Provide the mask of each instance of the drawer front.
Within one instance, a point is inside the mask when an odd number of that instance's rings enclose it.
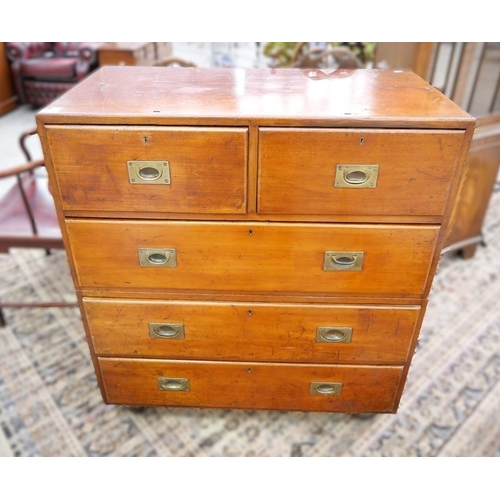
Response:
[[[450,184],[464,136],[463,131],[347,130],[309,129],[279,129],[261,128],[259,140],[259,174],[258,211],[263,214],[352,215],[443,215]]]
[[[134,360],[120,358],[98,358],[108,403],[145,406],[180,406],[311,411],[359,412],[395,412],[396,398],[402,374],[402,367],[364,367],[320,365],[235,363]]]
[[[437,226],[298,224],[271,224],[159,221],[154,222],[89,220],[72,219],[66,221],[70,244],[80,285],[89,293],[94,288],[188,291],[231,292],[281,294],[311,294],[318,296],[343,294],[421,297],[427,277],[439,230]],[[359,270],[340,268],[324,269],[334,262],[340,263],[345,258],[360,265]],[[141,265],[140,255],[149,251],[156,263],[143,259],[146,266]],[[163,268],[167,253],[169,260]]]
[[[108,212],[191,213],[212,213],[243,214],[246,210],[247,128],[173,127],[95,127],[91,126],[69,127],[47,127],[47,134],[53,166],[61,194],[63,210],[71,210]]]
[[[283,361],[290,362],[403,364],[407,359],[421,307],[377,307],[292,305],[286,304],[199,302],[119,300],[84,298],[83,304],[96,354],[102,356],[146,357],[209,360]]]

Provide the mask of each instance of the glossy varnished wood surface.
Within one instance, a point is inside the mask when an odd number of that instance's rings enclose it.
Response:
[[[14,109],[18,104],[18,97],[15,92],[12,77],[9,60],[7,58],[5,46],[5,42],[0,42],[0,116]]]
[[[99,70],[36,115],[90,350],[104,399],[112,404],[348,412],[395,412],[404,387],[453,204],[460,183],[475,120],[413,73],[388,70],[215,69],[106,67]],[[172,163],[172,185],[136,189],[125,180],[127,160],[166,160]],[[377,190],[349,189],[331,193],[336,163],[380,165]],[[362,271],[323,271],[325,251],[364,252]],[[138,248],[175,248],[177,265],[171,268],[141,267]],[[346,345],[316,343],[317,326],[353,326],[353,339]],[[148,323],[183,323],[186,338],[174,340],[150,338]],[[189,393],[159,390],[158,377],[188,377],[191,385]],[[322,396],[308,394],[311,381],[343,383],[341,396]]]
[[[460,250],[465,258],[470,258],[474,255],[477,245],[483,241],[482,228],[500,166],[500,114],[479,118],[467,159],[463,183],[455,203],[444,246],[453,250]]]
[[[117,211],[137,213],[153,210],[158,214],[186,213],[203,214],[241,214],[246,212],[248,136],[247,128],[239,127],[56,127],[47,127],[47,140],[54,171],[64,210],[78,209],[97,212],[100,216],[110,211]],[[129,161],[152,161],[169,162],[170,184],[134,184],[129,178],[127,167]]]
[[[103,67],[40,112],[36,118],[42,123],[56,123],[171,124],[246,124],[257,119],[261,125],[273,125],[358,126],[371,126],[415,128],[441,127],[446,128],[463,128],[473,121],[469,115],[414,73],[388,70],[343,70],[255,69],[144,67]]]
[[[147,357],[177,359],[327,363],[386,364],[403,364],[407,358],[421,310],[419,306],[395,307],[358,306],[346,305],[336,306],[293,304],[272,304],[262,303],[126,300],[94,299],[86,297],[83,303],[94,347],[98,356]],[[352,336],[349,342],[316,342],[318,327],[352,327]],[[184,338],[156,338],[150,336],[148,323],[184,325]]]
[[[428,277],[430,260],[434,251],[439,228],[435,226],[360,225],[229,223],[209,222],[77,220],[73,219],[66,222],[71,248],[80,285],[90,292],[92,288],[109,287],[120,289],[167,289],[173,291],[205,290],[214,292],[277,293],[294,293],[331,295],[402,296],[421,298]],[[363,268],[358,271],[323,271],[324,260],[326,251],[341,252],[364,252]],[[138,253],[139,248],[176,249],[177,267],[140,267]]]
[[[278,128],[260,128],[259,144],[258,212],[264,214],[366,215],[442,215],[445,209],[451,180],[456,167],[457,154],[464,140],[464,131],[422,131],[366,129],[352,129]],[[336,167],[340,164],[357,165],[377,165],[379,169],[376,188],[348,188],[335,186]]]
[[[264,409],[310,411],[361,412],[390,412],[395,410],[397,392],[401,380],[402,368],[397,366],[366,366],[257,363],[244,363],[177,361],[162,361],[146,359],[133,360],[125,358],[99,358],[99,364],[103,378],[105,393],[109,403],[118,404],[157,406],[196,406],[217,408]],[[310,382],[339,382],[343,384],[341,395],[336,396],[314,395],[309,394]],[[190,392],[163,391],[158,389],[158,377],[189,379]]]

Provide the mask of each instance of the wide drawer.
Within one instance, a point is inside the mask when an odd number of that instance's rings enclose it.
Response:
[[[434,216],[443,214],[456,162],[464,137],[464,131],[399,130],[341,129],[287,129],[261,128],[259,136],[259,158],[258,211],[263,214],[353,215],[411,215]]]
[[[123,221],[72,219],[66,221],[70,245],[79,282],[82,288],[89,292],[94,288],[187,291],[262,293],[281,295],[290,293],[320,295],[355,294],[421,297],[426,283],[438,233],[439,226],[244,223],[157,221]],[[348,267],[354,262],[356,267]]]
[[[247,128],[174,127],[90,126],[47,126],[47,137],[52,164],[60,191],[63,210],[113,212],[184,213],[213,213],[240,214],[246,211]]]
[[[289,362],[402,364],[406,362],[420,313],[420,307],[328,306],[292,304],[235,303],[94,299],[84,297],[83,304],[95,353],[100,356],[146,357],[205,360],[285,361]]]
[[[121,358],[98,358],[107,403],[143,406],[178,406],[253,409],[262,409],[337,412],[395,412],[397,404],[397,395],[403,371],[402,367],[308,365],[286,364],[231,363],[140,360],[132,360]]]

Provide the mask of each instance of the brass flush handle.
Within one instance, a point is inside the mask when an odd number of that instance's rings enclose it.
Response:
[[[337,396],[341,394],[343,384],[339,382],[311,382],[310,387],[310,394],[314,395]]]
[[[138,251],[140,265],[143,267],[177,267],[176,249],[167,248],[139,248]]]
[[[379,168],[379,165],[360,165],[338,164],[336,168],[335,182],[334,183],[335,187],[348,188],[375,188],[377,184]]]
[[[339,270],[337,271],[352,270],[361,270],[364,257],[364,252],[343,252],[327,251],[324,255],[324,265],[323,269],[327,271],[332,271]]]
[[[169,161],[128,161],[127,164],[129,179],[130,183],[137,184],[171,184]]]
[[[317,327],[316,342],[327,343],[350,343],[351,341],[353,329],[352,327]]]
[[[166,391],[189,392],[190,388],[189,379],[185,378],[174,378],[158,377],[158,386],[159,390]]]
[[[168,339],[184,339],[185,337],[184,325],[182,324],[153,323],[149,323],[149,332],[151,338]]]

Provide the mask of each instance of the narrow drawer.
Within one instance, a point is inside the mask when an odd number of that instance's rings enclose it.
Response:
[[[84,298],[83,304],[95,352],[100,356],[145,357],[204,360],[309,362],[316,363],[399,364],[406,363],[421,307],[322,306],[294,304],[233,303],[96,299]]]
[[[177,406],[252,409],[261,409],[336,412],[395,412],[397,403],[396,399],[402,375],[402,367],[301,365],[287,364],[232,363],[136,360],[117,358],[99,358],[99,364],[103,379],[104,390],[108,403],[145,406]]]
[[[259,138],[259,156],[258,211],[263,214],[350,215],[411,215],[434,216],[443,214],[452,177],[464,136],[464,131],[394,130],[347,129],[343,130],[321,129],[285,129],[261,128]]]
[[[230,213],[240,214],[246,212],[247,128],[171,127],[52,126],[47,128],[47,138],[64,210],[111,212],[186,213]]]
[[[245,293],[334,295],[343,294],[422,297],[439,230],[438,226],[246,223],[159,221],[123,221],[71,219],[66,221],[70,245],[80,285],[88,292],[93,288],[133,290],[207,291],[211,293],[241,292]]]

